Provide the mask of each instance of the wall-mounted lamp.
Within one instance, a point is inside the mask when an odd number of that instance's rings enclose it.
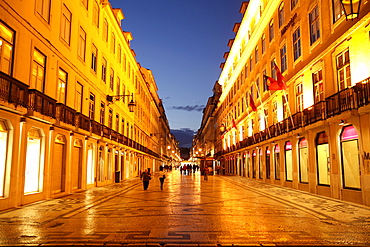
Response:
[[[360,10],[361,0],[342,0],[340,1],[344,10],[345,14],[347,20],[352,20],[356,18],[358,18]]]
[[[220,129],[221,134],[222,133],[225,132],[225,125],[223,124],[221,124]]]
[[[133,93],[130,95],[114,95],[116,96],[107,95],[106,100],[109,102],[108,105],[115,103],[116,101],[122,99],[120,98],[129,97],[131,96],[131,100],[128,104],[129,110],[130,112],[134,112],[134,109],[136,105],[135,101],[134,103]]]
[[[302,136],[298,133],[296,136],[297,139],[300,139],[301,137]]]
[[[342,126],[345,125],[345,120],[341,120],[339,124],[340,125]]]

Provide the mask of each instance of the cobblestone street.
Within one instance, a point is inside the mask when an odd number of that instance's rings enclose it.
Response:
[[[332,199],[235,176],[210,176],[208,181],[203,180],[199,173],[185,176],[174,170],[167,175],[163,192],[159,187],[159,181],[156,176],[151,182],[148,190],[144,191],[141,182],[138,178],[124,181],[121,183],[93,189],[61,198],[44,201],[5,211],[0,212],[0,245],[67,245],[80,244],[103,245],[214,245],[257,245],[353,245],[357,246],[370,245],[370,208],[360,205]]]

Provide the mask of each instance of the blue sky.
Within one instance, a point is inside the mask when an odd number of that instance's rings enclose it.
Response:
[[[158,94],[163,101],[171,129],[180,130],[191,130],[195,131],[199,129],[202,116],[202,111],[208,99],[213,94],[212,89],[221,72],[219,65],[224,61],[223,54],[230,49],[227,45],[229,39],[235,38],[235,34],[232,30],[235,23],[241,21],[242,16],[239,12],[243,0],[109,0],[113,8],[122,8],[125,18],[122,22],[122,30],[131,32],[134,38],[131,42],[131,46],[135,51],[137,61],[144,67],[152,70],[159,90]]]

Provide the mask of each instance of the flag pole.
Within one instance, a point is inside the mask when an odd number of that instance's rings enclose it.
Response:
[[[258,86],[256,83],[257,82],[254,82],[256,86],[257,90],[258,93],[260,97],[258,97],[260,101],[260,103],[263,109],[263,113],[266,124],[268,125],[268,119],[266,118],[265,111],[263,107],[263,103],[261,98],[261,94]],[[269,136],[271,136],[269,128],[268,129],[267,127]],[[266,126],[265,124],[265,128],[266,130]]]

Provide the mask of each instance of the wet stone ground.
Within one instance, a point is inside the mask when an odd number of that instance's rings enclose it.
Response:
[[[198,173],[190,175],[180,175],[177,170],[167,175],[163,192],[159,187],[159,181],[157,177],[152,180],[147,191],[143,190],[141,181],[137,178],[104,187],[94,188],[84,192],[72,194],[62,198],[48,200],[5,211],[0,212],[0,245],[42,245],[86,245],[129,246],[229,246],[233,245],[246,246],[293,246],[302,245],[307,246],[338,245],[361,246],[370,245],[370,207],[332,199],[235,176],[210,176],[208,181],[204,181]]]

